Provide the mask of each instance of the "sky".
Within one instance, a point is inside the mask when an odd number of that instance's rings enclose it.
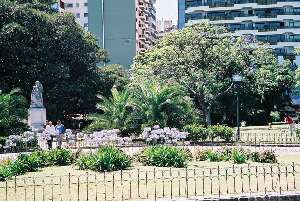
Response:
[[[177,22],[177,4],[178,0],[156,0],[156,5],[155,3],[156,11],[156,16],[157,20],[162,19],[162,18],[165,20],[170,20],[170,19],[174,21],[173,23],[176,24]]]

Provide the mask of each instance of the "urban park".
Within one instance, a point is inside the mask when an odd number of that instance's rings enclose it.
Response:
[[[109,53],[98,46],[95,37],[80,28],[69,15],[38,11],[47,8],[45,4],[35,7],[6,0],[0,7],[2,13],[6,13],[1,23],[0,38],[1,49],[0,66],[0,201],[52,200],[97,200],[101,201],[138,200],[222,200],[241,200],[246,197],[264,201],[273,196],[275,200],[283,200],[281,196],[291,195],[290,200],[299,200],[300,182],[300,128],[298,124],[299,107],[293,98],[300,83],[300,70],[295,69],[289,57],[281,64],[268,44],[259,43],[253,48],[248,37],[231,37],[224,27],[203,23],[173,32],[160,39],[154,47],[136,56],[130,71],[117,64],[109,64]],[[24,29],[26,22],[32,22],[30,28]]]

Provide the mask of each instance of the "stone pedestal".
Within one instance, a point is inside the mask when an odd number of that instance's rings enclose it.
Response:
[[[44,108],[29,108],[28,111],[28,124],[32,130],[36,130],[41,131],[46,123],[46,109]]]

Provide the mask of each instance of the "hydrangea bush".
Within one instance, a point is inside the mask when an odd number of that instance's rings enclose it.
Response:
[[[36,147],[38,142],[37,135],[33,132],[29,131],[27,131],[22,134],[23,135],[11,135],[6,139],[4,149],[13,149],[19,147],[26,147],[24,146],[31,147]]]
[[[114,130],[103,130],[98,132],[94,132],[91,134],[83,136],[85,137],[84,141],[85,140],[87,146],[96,147],[98,147],[102,145],[116,145],[114,144],[123,145],[132,142],[131,138],[127,137],[119,137],[120,133],[121,134],[120,130],[116,129],[112,129]]]
[[[160,128],[159,125],[156,125],[151,128],[149,127],[144,128],[143,132],[142,133],[142,138],[145,139],[146,142],[150,144],[174,144],[180,141],[184,141],[187,137],[189,133],[187,132],[182,132],[180,131],[176,128],[171,128],[167,127],[163,128]]]

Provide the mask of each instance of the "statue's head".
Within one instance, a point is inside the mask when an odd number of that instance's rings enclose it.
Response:
[[[36,80],[35,84],[39,84],[41,82],[37,81]]]

